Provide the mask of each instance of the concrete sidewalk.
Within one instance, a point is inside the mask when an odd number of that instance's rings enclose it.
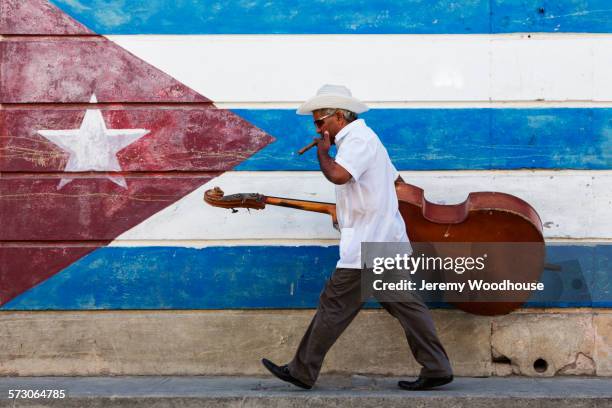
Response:
[[[313,390],[305,391],[269,377],[158,377],[0,377],[0,407],[168,407],[301,407],[349,406],[354,407],[406,407],[410,406],[445,407],[492,407],[501,408],[534,405],[538,407],[612,407],[612,379],[592,378],[545,378],[539,379],[518,377],[500,378],[457,378],[454,382],[435,391],[411,392],[400,390],[396,385],[398,378],[357,376],[347,377],[324,376]],[[66,399],[8,399],[9,390],[65,390]]]

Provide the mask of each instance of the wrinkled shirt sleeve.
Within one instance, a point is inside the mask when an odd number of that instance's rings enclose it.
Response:
[[[376,144],[359,137],[348,137],[343,142],[337,153],[335,159],[336,163],[340,165],[349,172],[357,182],[363,174],[367,171],[368,167],[372,164],[376,154]]]

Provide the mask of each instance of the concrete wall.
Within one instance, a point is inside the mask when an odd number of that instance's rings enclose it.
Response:
[[[179,311],[28,312],[0,312],[0,375],[38,376],[48,375],[266,375],[260,363],[263,356],[279,363],[289,362],[314,311],[279,310],[261,311],[228,311]],[[512,374],[545,377],[557,375],[585,375],[612,376],[612,314],[609,310],[569,309],[561,310],[533,309],[498,317],[473,316],[462,312],[437,310],[433,312],[436,327],[450,357],[456,374],[462,376],[503,376]],[[333,347],[324,364],[323,373],[401,375],[418,375],[418,367],[411,355],[399,323],[382,310],[364,310]]]

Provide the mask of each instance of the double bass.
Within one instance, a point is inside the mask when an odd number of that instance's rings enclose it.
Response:
[[[509,281],[538,282],[544,268],[545,248],[541,220],[534,208],[522,199],[509,194],[498,192],[471,192],[464,202],[452,205],[438,204],[427,200],[423,189],[408,183],[396,182],[399,210],[405,222],[407,233],[412,245],[425,253],[445,256],[450,251],[453,255],[472,256],[478,253],[490,254],[486,268],[478,271],[470,271],[470,276],[456,276],[456,278],[500,282]],[[238,208],[263,209],[268,205],[285,207],[327,214],[336,220],[336,204],[268,196],[255,193],[225,195],[219,187],[204,192],[204,201],[210,205],[234,210]],[[532,294],[530,290],[502,290],[495,292],[476,290],[466,294],[453,294],[446,302],[466,312],[479,315],[500,315],[509,313],[524,304]]]

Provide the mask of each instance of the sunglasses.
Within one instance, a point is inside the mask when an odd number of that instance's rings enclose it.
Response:
[[[324,120],[332,116],[337,112],[335,111],[318,119],[313,121],[316,127],[319,128],[324,124]]]

